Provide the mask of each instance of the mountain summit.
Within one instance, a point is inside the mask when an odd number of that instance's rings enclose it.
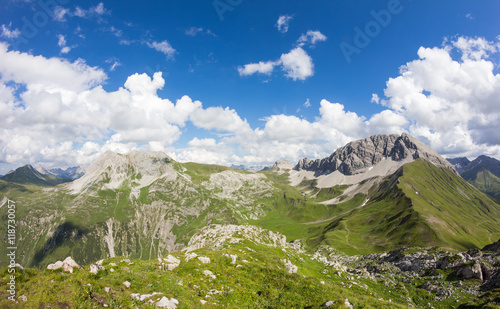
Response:
[[[364,139],[351,142],[337,150],[327,158],[314,160],[305,159],[301,159],[294,169],[298,171],[302,170],[313,171],[318,175],[325,174],[329,174],[336,171],[348,176],[359,174],[366,172],[382,161],[388,159],[398,163],[405,163],[413,161],[419,158],[429,161],[435,165],[445,167],[451,170],[455,171],[454,167],[431,148],[409,134],[403,133],[401,136],[397,135],[375,135]]]
[[[27,164],[12,171],[0,178],[0,180],[3,180],[7,182],[11,182],[21,184],[31,184],[41,186],[55,186],[62,183],[70,181],[71,180],[61,178],[51,175],[42,174],[34,168],[31,165]]]

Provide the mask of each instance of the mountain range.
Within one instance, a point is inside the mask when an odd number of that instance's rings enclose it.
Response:
[[[93,265],[96,276],[76,271],[75,288],[66,292],[78,295],[77,307],[85,308],[107,300],[128,307],[142,304],[131,300],[129,293],[120,287],[122,281],[142,282],[144,276],[155,277],[156,259],[160,258],[160,268],[186,267],[175,273],[175,283],[170,282],[162,291],[185,284],[189,290],[178,289],[188,307],[197,305],[187,300],[197,298],[203,291],[194,292],[189,289],[221,289],[221,303],[235,307],[234,300],[223,287],[207,285],[222,273],[227,285],[237,287],[241,303],[275,307],[283,306],[284,296],[293,298],[286,304],[304,306],[310,301],[319,302],[322,297],[301,298],[304,292],[335,290],[356,276],[360,290],[354,294],[340,288],[359,307],[400,307],[396,304],[447,306],[452,303],[474,301],[479,285],[455,286],[454,280],[478,278],[495,280],[485,282],[488,291],[496,286],[497,256],[476,253],[478,249],[497,250],[498,245],[490,245],[500,238],[500,204],[460,177],[456,168],[464,174],[473,172],[479,167],[495,170],[484,158],[476,164],[462,160],[449,162],[428,146],[408,134],[396,135],[377,135],[349,143],[325,158],[312,160],[305,158],[294,164],[286,160],[275,163],[272,168],[256,172],[215,165],[177,162],[162,152],[118,154],[110,151],[103,154],[89,166],[82,177],[71,180],[41,173],[28,164],[0,178],[0,217],[7,218],[7,200],[16,201],[16,262],[24,266],[39,268],[53,268],[72,257],[81,265]],[[59,282],[68,276],[31,270],[21,275],[28,290],[48,282]],[[292,291],[285,281],[273,282],[283,271],[295,273],[298,266],[301,276],[287,278],[300,285],[300,289]],[[205,277],[196,276],[208,257],[217,261]],[[102,278],[121,295],[118,299],[116,292],[103,296]],[[7,248],[0,248],[0,266],[8,265]],[[235,271],[228,261],[239,257],[244,269]],[[90,280],[95,288],[82,297],[80,289]],[[396,278],[413,284],[408,288],[392,281]],[[38,297],[31,304],[36,307],[48,299]],[[198,263],[185,264],[197,254],[201,256]],[[0,233],[7,236],[7,224],[0,225]],[[481,301],[489,304],[496,296],[489,295]],[[375,301],[371,295],[392,299]],[[118,270],[112,275],[103,266]],[[433,285],[439,276],[441,289]],[[257,292],[247,289],[254,286],[261,286]],[[400,272],[412,270],[413,276]],[[58,300],[50,298],[50,303],[57,304]],[[234,283],[230,276],[238,273]],[[146,293],[146,285],[139,287]],[[452,291],[459,293],[455,299]]]
[[[30,165],[25,165],[21,167],[8,173],[4,176],[0,177],[0,180],[13,183],[24,184],[31,184],[41,186],[54,186],[63,183],[71,181],[71,179],[67,179],[44,173],[39,172]]]
[[[35,169],[39,172],[46,175],[52,175],[61,178],[74,180],[79,178],[83,176],[85,172],[85,170],[81,167],[80,166],[70,167],[66,169],[57,168],[47,169],[40,165],[38,165]]]
[[[489,197],[471,186],[458,175],[454,167],[433,150],[410,135],[378,135],[350,143],[334,152],[330,157],[316,160],[302,159],[295,165],[288,162],[277,162],[273,168],[257,173],[215,165],[176,162],[162,152],[145,153],[134,151],[124,155],[108,151],[92,163],[81,178],[50,188],[12,182],[22,171],[29,181],[46,177],[28,166],[0,181],[0,198],[4,202],[8,198],[26,207],[18,207],[20,247],[24,248],[19,257],[21,264],[42,267],[69,254],[80,257],[82,263],[89,263],[104,257],[125,256],[143,259],[151,259],[171,251],[183,249],[201,227],[212,224],[251,224],[284,234],[289,241],[299,240],[311,250],[321,245],[329,245],[349,254],[380,252],[406,246],[439,247],[457,250],[480,248],[500,238],[500,206]]]
[[[476,158],[475,160],[471,161],[464,157],[458,158],[448,159],[449,163],[453,164],[462,177],[481,191],[488,194],[496,199],[497,201],[500,200],[500,161],[484,155]]]

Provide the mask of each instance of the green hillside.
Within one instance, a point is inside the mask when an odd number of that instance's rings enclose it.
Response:
[[[347,253],[354,254],[385,251],[404,246],[437,247],[459,250],[474,248],[481,248],[500,237],[500,206],[487,196],[471,186],[461,178],[447,169],[439,168],[424,160],[418,160],[404,166],[394,174],[372,188],[368,196],[360,194],[345,202],[333,205],[317,204],[315,200],[278,201],[276,210],[259,223],[266,228],[277,230],[295,240],[301,233],[307,240],[307,244],[313,248],[321,244],[329,245]],[[342,188],[331,188],[329,192],[342,192]]]
[[[417,272],[405,272],[388,263],[375,263],[370,257],[366,258],[359,256],[354,259],[341,254],[329,247],[321,247],[314,255],[266,241],[266,232],[247,226],[252,232],[252,236],[236,233],[225,236],[225,242],[216,236],[213,240],[219,244],[219,248],[205,247],[196,250],[173,252],[170,256],[162,255],[160,262],[166,262],[163,258],[176,261],[177,265],[169,269],[160,265],[158,260],[131,260],[124,257],[107,258],[101,262],[102,268],[94,274],[89,272],[89,264],[82,264],[83,269],[73,268],[73,274],[62,270],[16,269],[15,275],[17,302],[8,301],[5,289],[0,290],[0,308],[157,308],[156,304],[164,298],[177,302],[176,308],[317,308],[328,302],[334,309],[351,308],[452,308],[462,304],[472,306],[466,308],[495,308],[498,291],[481,292],[480,296],[469,291],[477,289],[482,282],[474,279],[460,281],[453,276],[458,268],[442,270],[430,267]],[[5,287],[11,278],[7,268],[0,269],[0,284]],[[427,256],[450,256],[444,251],[421,252]],[[435,292],[427,291],[429,284],[443,287]],[[443,297],[439,291],[452,291]],[[403,259],[407,252],[400,252]]]
[[[271,170],[256,174],[220,166],[189,163],[184,164],[169,160],[156,163],[168,166],[177,176],[165,175],[138,189],[143,177],[133,165],[124,166],[125,178],[117,189],[106,188],[111,180],[108,170],[103,171],[99,182],[77,194],[63,185],[49,189],[40,186],[18,184],[0,181],[0,201],[6,197],[16,201],[18,247],[23,248],[17,255],[17,261],[25,266],[42,267],[68,256],[79,256],[84,264],[107,257],[122,256],[147,260],[183,248],[199,229],[209,224],[252,224],[285,234],[289,242],[301,238],[311,251],[324,243],[349,254],[378,252],[408,245],[426,247],[436,246],[457,250],[483,247],[500,237],[499,205],[447,169],[440,169],[422,159],[406,165],[396,173],[373,186],[368,194],[358,194],[349,199],[344,193],[348,186],[317,189],[315,180],[305,181],[296,187],[289,186],[287,173],[279,175]],[[0,265],[7,265],[6,250],[3,246],[0,250]],[[327,202],[337,197],[341,202],[334,204]],[[0,232],[6,235],[6,225],[1,225]],[[7,208],[1,207],[0,214],[5,217]]]
[[[500,201],[500,178],[494,174],[490,171],[486,169],[481,166],[477,166],[477,167],[471,170],[466,172],[461,175],[462,177],[481,191],[486,193],[490,195],[499,201]]]
[[[29,184],[41,186],[55,186],[59,184],[72,181],[71,180],[57,177],[52,175],[48,175],[42,174],[34,169],[31,165],[26,165],[11,172],[4,176],[0,177],[0,181],[1,180],[8,182],[16,183],[21,184]]]

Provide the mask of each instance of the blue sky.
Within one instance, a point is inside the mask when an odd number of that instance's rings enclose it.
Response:
[[[447,157],[486,154],[500,158],[499,111],[500,78],[498,74],[500,45],[500,1],[384,1],[258,1],[236,0],[196,1],[135,1],[7,0],[0,3],[0,117],[3,133],[0,137],[0,174],[25,163],[59,166],[86,165],[106,150],[125,152],[135,149],[146,151],[164,151],[177,160],[222,164],[262,165],[286,158],[295,161],[302,157],[324,157],[349,141],[377,134],[410,132]]]

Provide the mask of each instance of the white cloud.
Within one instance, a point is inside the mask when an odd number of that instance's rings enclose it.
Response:
[[[106,15],[112,13],[107,9],[105,8],[103,3],[101,1],[99,4],[86,10],[78,6],[76,8],[73,14],[75,16],[82,18],[90,18],[94,16],[99,16]]]
[[[306,34],[302,34],[297,41],[297,45],[300,47],[305,46],[303,45],[309,44],[313,46],[318,42],[326,41],[327,39],[328,38],[319,31],[315,31],[309,30]]]
[[[466,14],[466,18],[470,20],[474,20],[475,18],[471,13],[467,13],[469,14]]]
[[[228,107],[224,108],[220,107],[210,107],[206,109],[197,109],[193,111],[190,115],[190,119],[195,126],[201,128],[208,130],[215,130],[223,132],[244,132],[250,130],[250,127],[246,120],[242,120],[235,110]]]
[[[59,6],[56,6],[54,10],[54,15],[53,19],[60,22],[65,22],[66,20],[66,15],[69,15],[69,10],[63,7]]]
[[[418,52],[419,59],[410,62],[401,68],[401,74],[396,78],[389,79],[385,93],[387,100],[383,100],[385,105],[397,113],[405,117],[411,124],[408,129],[410,133],[425,140],[438,151],[444,154],[454,155],[477,156],[480,150],[498,154],[500,141],[500,111],[498,107],[498,97],[500,97],[500,75],[494,73],[495,63],[486,60],[492,54],[499,52],[493,43],[481,38],[461,37],[440,48],[420,48]],[[455,50],[462,54],[461,60],[455,60],[451,57]]]
[[[304,107],[309,108],[311,105],[309,97],[303,105]]]
[[[490,53],[495,53],[499,48],[492,42],[490,42],[483,38],[479,38],[459,37],[457,40],[452,42],[453,46],[460,50],[462,53],[462,60],[474,60],[487,59]]]
[[[380,103],[380,99],[378,95],[378,94],[375,93],[373,94],[372,95],[371,103],[374,103],[379,104]]]
[[[188,29],[186,29],[185,34],[189,36],[193,36],[193,37],[197,35],[198,33],[203,32],[203,28],[192,27]]]
[[[11,24],[8,25],[10,26],[6,26],[5,24],[2,24],[1,29],[0,37],[6,38],[9,39],[14,39],[20,36],[21,33],[19,29],[15,28],[16,29],[11,30]]]
[[[400,133],[406,131],[428,143],[441,153],[450,156],[475,156],[482,154],[500,157],[500,112],[497,107],[500,94],[500,75],[495,73],[497,63],[492,62],[494,50],[490,48],[491,42],[478,43],[478,39],[459,38],[440,48],[420,48],[416,59],[401,67],[399,76],[389,79],[383,96],[373,95],[371,100],[384,109],[367,117],[352,112],[342,104],[321,100],[317,118],[310,120],[281,114],[264,117],[260,126],[252,128],[249,123],[230,107],[203,107],[202,103],[185,96],[174,102],[159,97],[157,92],[166,85],[161,73],[155,73],[152,77],[145,74],[131,74],[122,87],[115,91],[105,91],[102,86],[107,77],[101,69],[89,67],[82,59],[73,63],[57,58],[48,58],[8,50],[6,43],[0,43],[0,113],[5,120],[0,123],[0,161],[19,165],[27,163],[50,162],[57,166],[88,164],[105,150],[125,152],[135,149],[146,151],[156,150],[165,151],[176,160],[221,164],[269,164],[278,159],[288,158],[293,162],[303,157],[320,158],[327,156],[347,142],[374,134]],[[210,134],[210,138],[191,137],[185,149],[176,149],[172,147],[190,127],[187,123]],[[297,79],[307,74],[296,64],[294,73]],[[469,55],[461,59],[453,59],[457,51]],[[309,99],[303,106],[312,105]]]
[[[254,63],[243,65],[245,66],[238,67],[238,71],[241,77],[242,76],[246,76],[258,73],[269,75],[273,72],[275,66],[280,64],[280,62],[278,61],[270,61],[264,62],[260,61],[259,63]]]
[[[72,63],[66,60],[55,58],[45,58],[42,56],[33,56],[28,54],[15,51],[8,51],[6,43],[0,42],[0,70],[3,80],[11,80],[17,83],[35,86],[39,85],[43,86],[61,88],[77,91],[83,91],[102,83],[107,77],[105,73],[100,69],[88,66],[84,60],[80,59]]]
[[[165,40],[161,42],[158,42],[155,41],[151,43],[147,41],[147,45],[151,48],[156,50],[157,51],[162,53],[167,56],[167,59],[173,59],[174,56],[176,52],[176,50]]]
[[[288,32],[289,26],[290,21],[294,18],[293,17],[288,15],[281,15],[278,20],[275,26],[278,30],[279,32],[284,33]]]
[[[68,53],[71,49],[71,47],[65,45],[67,44],[67,43],[64,35],[59,34],[57,37],[58,37],[58,46],[61,47],[61,53],[64,54]]]
[[[314,74],[314,65],[310,56],[302,48],[298,47],[286,54],[282,54],[280,59],[284,70],[286,72],[286,76],[293,79],[294,81],[299,80],[304,80]]]

